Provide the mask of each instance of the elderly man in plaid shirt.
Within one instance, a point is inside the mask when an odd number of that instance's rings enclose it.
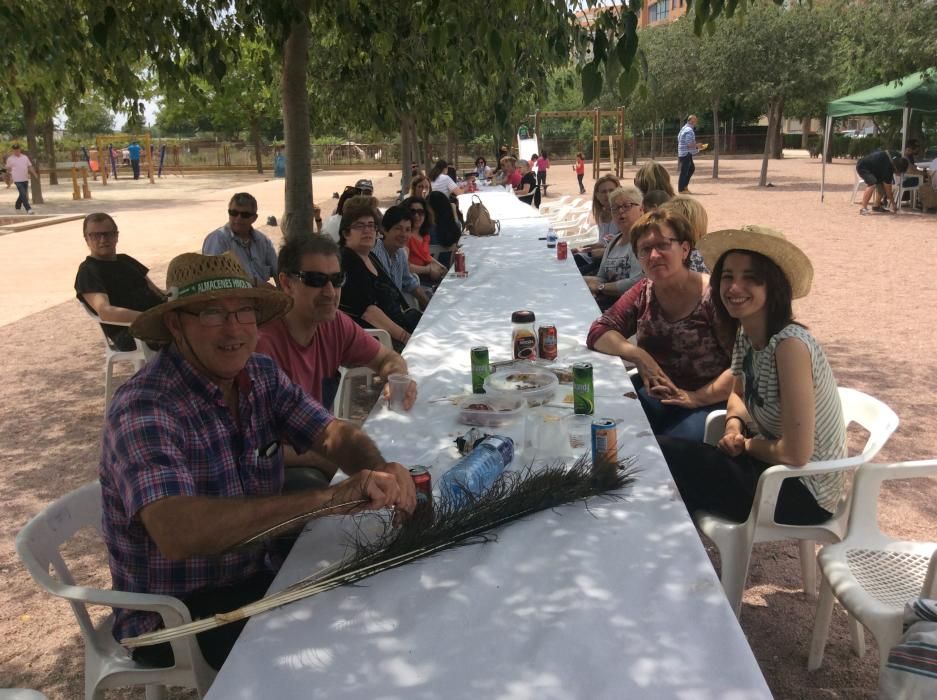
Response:
[[[255,353],[259,324],[282,316],[292,304],[291,297],[272,289],[255,286],[231,252],[218,257],[186,253],[172,260],[167,275],[168,301],[141,314],[130,329],[140,339],[170,343],[116,393],[106,419],[100,469],[103,503],[103,525],[114,589],[175,596],[186,602],[194,619],[235,608],[263,596],[278,566],[277,554],[265,545],[237,548],[241,542],[290,518],[326,508],[329,514],[394,507],[408,514],[416,504],[410,473],[399,464],[386,462],[372,441],[358,428],[336,419],[284,375],[269,358]],[[327,489],[280,494],[284,476],[283,449],[285,443],[299,453],[311,450],[340,465],[351,478]],[[197,636],[207,662],[219,669],[244,624],[235,623]],[[113,635],[119,640],[157,629],[162,622],[157,614],[117,609]],[[173,655],[168,643],[134,649],[133,659],[156,666],[172,665]]]

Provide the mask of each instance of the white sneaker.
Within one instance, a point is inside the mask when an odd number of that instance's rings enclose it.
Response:
[[[31,209],[27,213],[27,215],[35,215],[35,211]]]
[[[861,215],[865,215],[870,214],[870,209],[868,208],[860,208],[859,213]]]

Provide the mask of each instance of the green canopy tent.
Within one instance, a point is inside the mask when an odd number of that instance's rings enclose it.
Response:
[[[911,74],[897,81],[883,84],[828,102],[824,136],[823,158],[821,168],[821,202],[824,197],[826,159],[831,137],[832,122],[834,118],[856,115],[865,115],[898,111],[902,111],[902,154],[906,146],[909,118],[912,110],[937,112],[937,68]]]

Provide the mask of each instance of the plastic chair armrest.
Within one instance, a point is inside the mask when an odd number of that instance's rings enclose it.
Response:
[[[856,469],[862,462],[861,455],[837,460],[809,463],[801,467],[795,467],[784,465],[775,465],[763,472],[756,487],[754,502],[757,506],[758,518],[756,524],[770,526],[775,524],[774,515],[781,486],[785,479],[806,476],[814,476],[823,474]]]
[[[168,627],[186,623],[191,621],[189,610],[183,602],[177,598],[171,596],[97,589],[72,585],[63,585],[55,591],[56,595],[69,600],[87,604],[103,605],[108,607],[159,613]]]

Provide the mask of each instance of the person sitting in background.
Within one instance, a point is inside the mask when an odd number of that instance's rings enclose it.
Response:
[[[871,212],[883,213],[887,210],[881,205],[869,208],[869,204],[873,194],[877,190],[886,203],[893,201],[892,187],[895,174],[903,175],[908,167],[908,162],[903,156],[892,160],[887,151],[878,150],[858,160],[856,167],[857,174],[867,186],[863,194],[861,203],[860,214],[867,214]]]
[[[347,202],[340,229],[340,240],[342,267],[347,276],[347,282],[341,297],[340,308],[364,328],[380,328],[388,331],[398,353],[405,346],[421,317],[421,312],[411,308],[384,269],[373,252],[380,226],[380,213],[371,197],[352,198]]]
[[[457,246],[462,233],[462,228],[457,218],[455,206],[448,196],[441,192],[431,192],[428,200],[433,222],[431,233],[430,252],[447,270],[451,260],[451,255]]]
[[[675,212],[687,218],[690,223],[693,237],[693,248],[690,253],[690,269],[694,271],[708,274],[710,270],[706,265],[697,247],[701,238],[708,232],[708,215],[702,204],[691,196],[678,194],[659,208]]]
[[[670,200],[672,196],[662,190],[650,190],[643,195],[642,202],[642,207],[645,212],[647,212],[657,208]]]
[[[539,202],[536,196],[538,193],[535,174],[530,171],[530,167],[527,161],[522,159],[519,163],[519,170],[521,174],[521,179],[519,185],[514,190],[515,194],[521,202],[534,206],[539,206]]]
[[[410,197],[419,197],[425,199],[427,198],[432,190],[431,182],[427,176],[423,174],[420,174],[412,179],[411,182],[409,194]]]
[[[619,233],[606,248],[595,276],[585,276],[584,280],[595,297],[600,309],[606,310],[623,294],[639,281],[644,274],[629,239],[631,228],[642,215],[642,193],[633,185],[626,185],[615,190],[608,195],[610,207]]]
[[[741,323],[731,360],[733,386],[728,402],[723,435],[716,446],[670,438],[659,438],[661,449],[689,513],[704,510],[743,523],[749,517],[760,475],[773,464],[786,464],[797,468],[810,462],[836,460],[846,456],[846,428],[835,378],[821,346],[803,325],[793,320],[792,300],[808,295],[814,271],[808,257],[780,233],[760,226],[746,226],[740,229],[712,232],[701,241],[702,254],[713,271],[710,292],[717,318]],[[773,515],[776,522],[808,526],[828,520],[837,507],[845,487],[845,473],[839,472],[784,479]]]
[[[362,178],[357,180],[354,186],[362,196],[373,196],[374,190],[373,182],[370,179]]]
[[[465,173],[464,182],[463,186],[466,193],[474,193],[478,191],[478,187],[476,181],[477,175],[475,171],[470,171]]]
[[[660,190],[665,192],[671,197],[676,195],[672,185],[668,171],[658,162],[652,160],[643,164],[637,172],[634,178],[634,184],[644,195],[653,190]]]
[[[654,433],[702,441],[707,417],[710,411],[724,407],[732,387],[732,376],[728,369],[736,330],[735,322],[717,315],[708,276],[690,270],[688,265],[692,239],[689,222],[682,215],[660,208],[643,216],[631,228],[630,244],[646,275],[616,302],[605,314],[592,324],[587,340],[588,347],[604,354],[615,355],[637,366],[638,374],[632,380]],[[636,345],[626,340],[636,334]]]
[[[478,180],[483,181],[484,182],[492,177],[492,172],[491,168],[487,166],[486,158],[479,156],[475,162],[475,169]]]
[[[137,346],[127,326],[111,325],[106,322],[132,323],[144,311],[166,301],[166,294],[147,277],[148,269],[134,258],[116,252],[119,233],[117,225],[111,216],[101,211],[86,215],[82,225],[84,238],[90,253],[78,268],[75,283],[76,297],[103,322],[101,326],[111,348],[122,351],[133,351]]]
[[[373,252],[397,288],[404,294],[411,294],[417,301],[423,310],[429,302],[429,294],[421,287],[419,278],[409,270],[407,250],[411,231],[411,213],[407,207],[396,205],[387,209],[382,218],[383,239],[378,239],[374,246]]]
[[[605,175],[596,180],[594,185],[590,221],[597,226],[598,234],[596,243],[571,249],[577,265],[582,275],[595,275],[605,249],[619,231],[612,215],[608,199],[609,194],[620,187],[620,181],[613,175]]]
[[[409,197],[402,202],[401,206],[408,208],[411,215],[411,231],[407,244],[409,255],[408,263],[410,271],[420,277],[422,283],[433,290],[447,273],[447,268],[432,257],[430,250],[431,237],[430,230],[433,224],[432,211],[428,206],[426,200],[420,197]]]
[[[338,242],[340,224],[345,204],[350,198],[362,195],[361,191],[358,187],[349,185],[345,187],[339,199],[334,212],[320,229],[321,234],[326,235],[334,241]]]
[[[464,193],[462,188],[458,186],[453,178],[448,173],[448,164],[444,159],[439,159],[427,175],[432,185],[431,189],[435,192],[441,192],[447,195],[456,196]]]
[[[276,276],[276,253],[272,242],[267,236],[252,226],[257,219],[257,200],[247,192],[240,192],[232,196],[228,206],[229,222],[211,233],[205,239],[202,246],[202,255],[219,255],[229,251],[234,253],[246,271],[252,276],[255,286],[271,286],[268,281]]]
[[[511,156],[506,156],[499,161],[500,167],[501,175],[498,179],[497,184],[506,186],[510,185],[512,189],[518,189],[521,179],[521,173],[516,166],[518,160]]]
[[[326,236],[290,237],[278,253],[278,276],[281,289],[293,299],[293,306],[283,318],[272,321],[260,328],[257,352],[270,356],[292,381],[300,385],[307,393],[326,407],[330,407],[337,387],[336,377],[340,366],[352,368],[366,366],[385,379],[392,373],[407,373],[407,363],[398,353],[382,345],[338,308],[347,276],[341,271],[339,247]],[[286,463],[308,466],[310,461],[287,450]],[[417,397],[415,383],[405,398],[404,406],[408,411]],[[334,475],[334,468],[325,470],[326,482]]]

